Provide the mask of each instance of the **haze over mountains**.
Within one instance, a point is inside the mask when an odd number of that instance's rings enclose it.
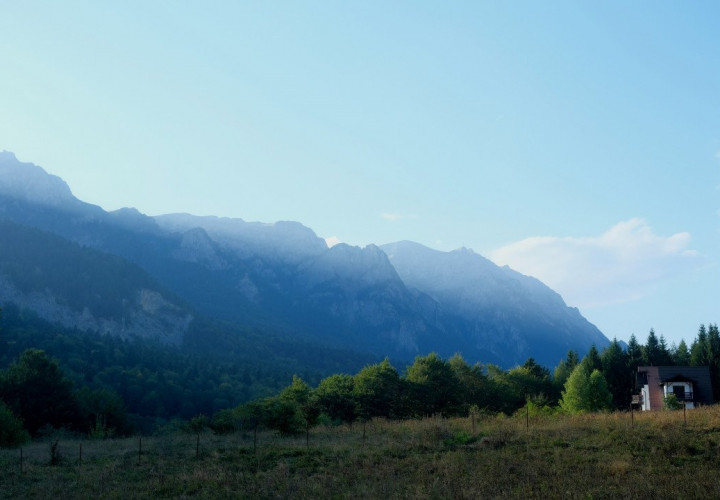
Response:
[[[257,223],[235,219],[174,214],[149,217],[131,208],[110,212],[76,199],[65,182],[33,164],[19,162],[11,152],[1,152],[0,157],[0,305],[11,303],[65,326],[119,336],[153,338],[167,343],[218,342],[217,325],[212,336],[203,329],[209,319],[226,327],[222,349],[250,331],[259,332],[254,341],[277,336],[309,342],[322,347],[405,361],[433,351],[445,357],[460,353],[469,361],[492,362],[507,368],[531,358],[552,367],[572,348],[583,354],[593,343],[600,349],[609,342],[604,335],[540,281],[495,264],[467,249],[443,253],[409,241],[362,248],[341,244],[330,247],[310,229],[297,222]]]

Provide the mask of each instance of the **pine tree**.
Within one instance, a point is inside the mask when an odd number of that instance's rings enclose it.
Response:
[[[658,353],[658,357],[657,361],[659,366],[670,366],[673,364],[673,360],[669,350],[665,339],[662,333],[659,338]]]
[[[628,367],[629,354],[625,353],[617,339],[613,339],[610,345],[602,352],[600,356],[602,364],[602,372],[607,382],[607,386],[611,393],[613,406],[617,409],[624,409],[629,406],[633,383],[634,374]]]
[[[708,345],[708,340],[707,331],[704,324],[701,324],[699,328],[697,336],[691,346],[690,355],[690,364],[693,366],[709,366],[709,359],[706,357],[709,350]]]
[[[586,366],[590,374],[594,370],[602,370],[602,363],[597,349],[595,345],[593,344],[586,355],[583,359],[581,363]]]
[[[690,352],[684,340],[681,340],[677,347],[671,350],[671,354],[673,361],[674,365],[679,366],[685,366],[690,365]]]
[[[578,352],[569,349],[565,360],[560,361],[554,370],[553,375],[553,382],[556,386],[556,390],[558,394],[562,388],[572,372],[579,362]]]
[[[651,328],[648,337],[647,342],[643,349],[643,361],[644,365],[649,366],[657,366],[660,364],[658,362],[660,358],[660,349],[659,342],[655,334],[654,329]]]
[[[709,324],[707,331],[708,338],[707,343],[707,353],[710,369],[713,388],[714,397],[716,401],[720,399],[720,334],[717,325]]]

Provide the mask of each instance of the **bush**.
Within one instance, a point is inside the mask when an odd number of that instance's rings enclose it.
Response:
[[[683,404],[678,401],[676,395],[671,393],[664,397],[663,406],[664,410],[677,410],[682,408]]]
[[[24,428],[21,420],[16,417],[4,402],[0,401],[0,447],[11,448],[17,447],[28,441],[30,438],[29,434]]]

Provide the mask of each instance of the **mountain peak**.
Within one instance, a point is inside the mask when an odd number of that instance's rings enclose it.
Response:
[[[73,195],[69,187],[61,178],[46,172],[43,168],[32,163],[20,162],[12,152],[4,150],[0,153],[0,194],[14,198],[50,206],[58,207],[79,202]]]

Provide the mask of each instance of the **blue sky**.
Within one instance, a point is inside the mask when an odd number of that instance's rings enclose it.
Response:
[[[720,40],[716,26],[720,8],[715,2],[206,2],[130,1],[122,2],[30,1],[0,3],[0,147],[65,179],[79,198],[112,209],[130,205],[150,215],[173,212],[222,215],[261,221],[298,220],[331,240],[360,245],[410,239],[444,251],[464,246],[548,283],[606,334],[626,340],[634,332],[642,342],[651,327],[671,341],[692,340],[700,323],[719,322],[718,265],[720,258]]]

